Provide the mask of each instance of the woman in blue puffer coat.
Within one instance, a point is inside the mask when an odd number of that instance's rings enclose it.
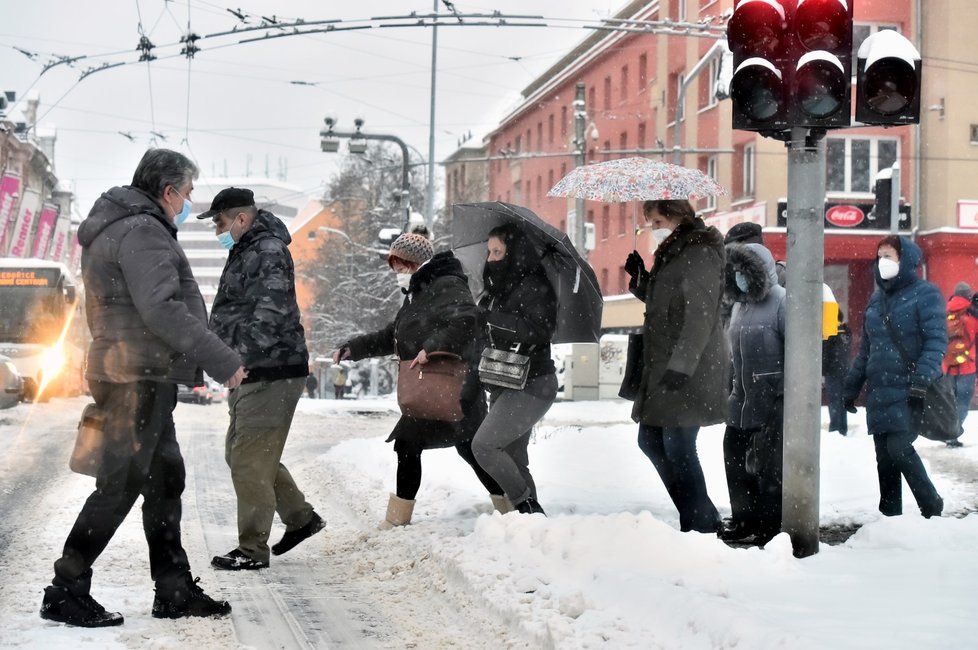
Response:
[[[928,386],[942,375],[942,360],[947,347],[946,311],[943,297],[936,286],[919,278],[916,270],[922,261],[922,250],[908,238],[891,235],[882,239],[877,248],[878,262],[874,273],[878,289],[871,297],[865,313],[862,339],[859,351],[845,381],[845,402],[847,410],[855,412],[854,402],[863,386],[867,384],[867,426],[874,438],[880,491],[879,510],[886,516],[902,515],[902,476],[907,482],[924,517],[940,516],[943,509],[943,500],[936,490],[912,444],[918,433],[913,431],[910,403],[922,400]],[[892,336],[897,336],[909,357],[916,360],[913,369],[906,363]]]

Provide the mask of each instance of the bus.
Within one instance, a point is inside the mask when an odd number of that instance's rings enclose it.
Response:
[[[82,297],[68,268],[61,263],[40,259],[0,258],[0,354],[9,358],[24,379],[24,401],[47,401],[50,397],[75,396],[87,391],[84,381],[84,365],[88,341],[87,325],[82,310]]]

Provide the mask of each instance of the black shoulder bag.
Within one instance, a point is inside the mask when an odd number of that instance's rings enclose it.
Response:
[[[912,425],[918,434],[928,439],[941,442],[947,442],[958,438],[960,425],[958,421],[956,401],[951,383],[946,375],[942,375],[927,387],[922,406],[910,406]],[[916,371],[916,363],[901,343],[894,329],[885,296],[881,292],[881,300],[883,309],[882,320],[894,345],[905,362],[911,374]]]

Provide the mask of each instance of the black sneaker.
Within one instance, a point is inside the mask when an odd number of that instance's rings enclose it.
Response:
[[[241,550],[237,548],[221,556],[214,556],[211,563],[215,568],[223,570],[254,570],[267,568],[270,563],[257,560],[250,557]]]
[[[152,617],[173,619],[191,616],[206,617],[214,617],[225,616],[231,612],[231,606],[228,602],[215,600],[205,594],[202,588],[198,586],[199,578],[192,579],[188,572],[183,585],[170,589],[165,590],[157,587],[152,610]]]
[[[303,541],[322,530],[325,526],[325,522],[318,514],[314,512],[309,523],[299,529],[292,531],[287,531],[279,542],[275,544],[270,548],[273,555],[280,555],[289,551]]]
[[[67,588],[52,586],[45,587],[40,614],[42,618],[75,626],[93,628],[121,625],[125,620],[120,613],[106,611],[92,596],[87,594],[80,596],[72,594]]]
[[[520,513],[525,514],[542,514],[546,517],[546,514],[544,510],[534,497],[530,496],[516,506],[516,510]]]

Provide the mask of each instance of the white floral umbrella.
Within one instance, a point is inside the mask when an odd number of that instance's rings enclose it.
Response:
[[[726,194],[726,190],[714,180],[699,170],[691,169],[656,160],[635,157],[600,162],[575,168],[563,178],[548,192],[548,196],[581,198],[594,201],[611,202],[682,199],[692,200]]]

